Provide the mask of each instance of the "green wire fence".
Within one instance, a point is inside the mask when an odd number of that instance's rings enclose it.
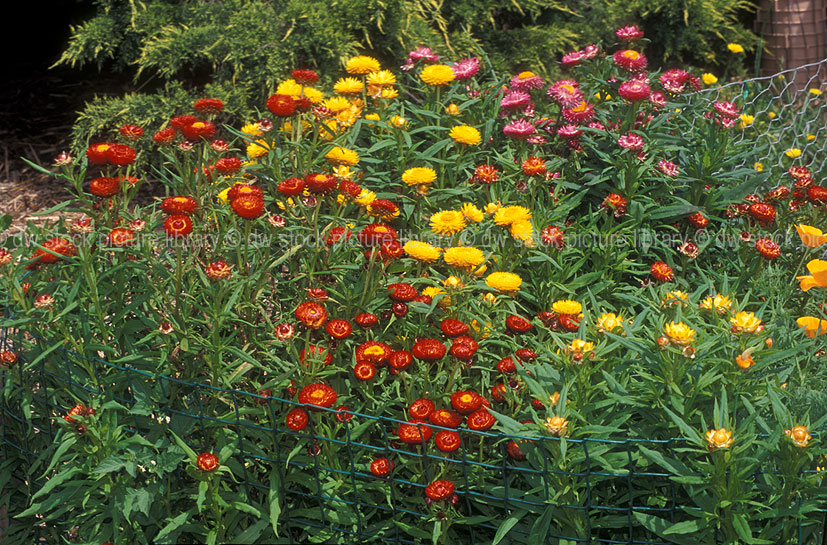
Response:
[[[30,349],[4,377],[0,434],[4,459],[17,460],[19,481],[6,484],[21,489],[8,509],[11,517],[27,508],[32,494],[45,483],[32,481],[24,470],[36,458],[52,458],[59,419],[77,402],[89,404],[96,397],[115,401],[130,409],[129,431],[139,435],[166,424],[197,451],[209,450],[209,430],[220,425],[236,436],[233,469],[237,482],[228,480],[253,504],[265,503],[273,482],[278,483],[280,543],[332,540],[398,543],[418,543],[430,539],[428,525],[439,519],[441,506],[425,502],[424,487],[436,477],[436,467],[446,467],[456,478],[456,510],[462,514],[453,525],[468,544],[490,543],[500,536],[503,543],[567,543],[668,545],[645,524],[657,518],[671,524],[690,519],[695,507],[676,477],[688,477],[665,471],[644,456],[648,448],[679,459],[684,439],[652,440],[632,437],[621,440],[564,439],[501,434],[460,429],[461,447],[449,455],[425,445],[413,446],[398,443],[395,430],[403,421],[348,411],[349,419],[335,409],[319,409],[336,426],[322,426],[312,417],[306,430],[294,431],[284,426],[284,415],[299,404],[293,401],[184,381],[94,357],[85,357],[39,338],[26,336]],[[797,520],[797,544],[822,544],[825,523],[821,512]],[[370,460],[380,456],[409,462],[397,465],[386,478],[376,478],[367,468]],[[0,340],[3,349],[24,346],[21,332],[3,331]],[[515,440],[527,459],[517,461],[509,453],[508,443]],[[216,397],[222,400],[222,410],[211,410],[204,401]],[[49,543],[38,538],[43,529],[36,525],[31,530],[32,543]],[[410,498],[422,498],[421,509],[412,509]],[[501,537],[497,532],[505,522],[511,527]],[[560,468],[561,448],[569,466]],[[277,472],[277,481],[271,481],[270,471]],[[331,481],[340,485],[331,493]],[[564,487],[574,493],[559,494]]]

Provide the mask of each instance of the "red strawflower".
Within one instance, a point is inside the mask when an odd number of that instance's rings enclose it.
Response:
[[[190,215],[196,210],[197,206],[195,199],[189,196],[176,196],[163,199],[161,207],[164,212],[168,214],[185,214]]]
[[[399,241],[395,240],[383,242],[380,246],[380,251],[382,259],[386,263],[393,260],[400,259],[404,254],[403,246]],[[369,253],[367,257],[369,258]]]
[[[398,437],[406,444],[420,444],[429,441],[433,433],[432,429],[424,422],[416,420],[412,420],[405,424],[401,424],[397,432]]]
[[[559,250],[565,248],[564,234],[560,229],[554,226],[548,226],[541,230],[540,237],[542,242],[547,245],[552,246]]]
[[[761,238],[756,241],[755,247],[761,256],[768,260],[773,260],[779,257],[781,252],[780,246],[770,238]]]
[[[780,186],[770,191],[765,195],[764,199],[766,202],[779,201],[787,199],[790,196],[791,192],[789,188],[785,186]]]
[[[480,409],[483,403],[483,397],[472,391],[459,391],[451,394],[451,403],[455,410],[464,415],[470,414]]]
[[[404,370],[413,363],[413,355],[409,352],[404,350],[400,350],[392,353],[388,361],[388,364],[390,368],[397,372]]]
[[[605,197],[601,206],[603,208],[609,209],[610,208],[614,210],[614,215],[617,217],[624,215],[627,207],[628,201],[620,195],[615,193],[610,193]]]
[[[139,126],[134,124],[124,124],[119,130],[120,134],[128,141],[134,141],[138,140],[143,137],[144,133],[143,129]]]
[[[350,180],[341,180],[338,185],[338,190],[341,195],[348,199],[354,199],[360,195],[362,188],[359,184]]]
[[[348,406],[344,405],[340,405],[337,409],[336,417],[339,422],[350,422],[353,417],[351,410]]]
[[[372,217],[386,223],[394,220],[400,214],[399,207],[393,202],[386,199],[374,199],[367,207],[367,214]]]
[[[398,318],[403,318],[409,312],[409,308],[407,304],[402,302],[394,302],[391,306],[391,310],[394,315]]]
[[[420,360],[432,362],[432,361],[436,361],[444,357],[447,351],[445,345],[436,339],[425,338],[420,340],[415,343],[411,351],[414,357]]]
[[[335,177],[331,175],[318,173],[313,173],[305,177],[305,186],[310,192],[318,194],[325,194],[334,191],[337,186],[337,181]]]
[[[376,459],[371,462],[370,466],[370,470],[373,475],[379,478],[383,478],[389,476],[394,466],[393,462],[386,457],[382,457]]]
[[[470,327],[466,324],[459,320],[451,318],[446,318],[440,323],[440,328],[445,335],[449,337],[455,337],[469,333]]]
[[[498,180],[499,172],[494,166],[485,164],[477,167],[476,168],[472,179],[477,182],[488,184],[494,183]]]
[[[293,196],[302,194],[305,187],[305,181],[297,177],[293,177],[282,181],[278,184],[277,189],[280,194],[287,196]]]
[[[107,151],[116,144],[112,143],[97,143],[89,146],[86,151],[86,155],[89,163],[99,165],[107,164],[109,160],[107,156]]]
[[[300,362],[306,366],[309,361],[317,361],[321,360],[325,367],[332,362],[332,355],[327,348],[311,344],[307,348],[302,350],[300,354]]]
[[[673,280],[674,276],[673,269],[663,261],[659,261],[652,264],[650,271],[653,277],[657,280],[663,282],[667,282]]]
[[[94,409],[88,409],[82,404],[76,404],[73,408],[68,411],[66,416],[63,417],[66,422],[72,424],[78,423],[76,422],[78,421],[71,417],[77,416],[81,416],[83,417],[88,416],[96,414],[95,413]]]
[[[805,167],[797,166],[792,166],[788,171],[791,177],[797,180],[803,178],[810,178],[812,175],[811,171]]]
[[[688,222],[697,229],[701,229],[705,228],[709,225],[709,221],[702,213],[698,212],[687,217]]]
[[[456,358],[466,362],[472,358],[479,347],[478,343],[471,337],[467,336],[460,336],[455,338],[449,352]]]
[[[90,181],[89,191],[92,195],[103,198],[114,196],[120,191],[120,182],[118,178],[110,177],[99,177]]]
[[[356,362],[369,362],[376,365],[382,366],[388,362],[393,352],[392,348],[386,344],[378,341],[371,340],[361,344],[356,348],[355,355]]]
[[[337,393],[329,385],[322,383],[315,383],[304,387],[300,392],[298,398],[299,403],[321,407],[329,408],[337,401],[338,397]]]
[[[295,332],[295,328],[292,324],[286,323],[280,323],[275,327],[274,332],[277,339],[281,341],[285,341],[290,340],[294,336]]]
[[[318,74],[315,71],[307,69],[294,69],[291,73],[291,77],[298,83],[301,85],[311,85],[317,82],[319,78]]]
[[[360,242],[366,247],[381,246],[383,243],[397,240],[398,236],[396,230],[387,225],[379,223],[367,225],[359,234],[358,237]]]
[[[217,469],[220,465],[217,457],[215,454],[205,452],[198,455],[197,460],[197,465],[200,470],[207,472],[211,472]]]
[[[812,185],[807,188],[807,196],[809,200],[816,202],[822,203],[827,202],[827,188],[820,186],[816,185]]]
[[[200,139],[211,140],[215,137],[216,131],[215,125],[208,121],[196,121],[191,124],[182,126],[181,129],[182,134],[189,140],[198,140]]]
[[[136,239],[135,232],[130,229],[124,228],[115,228],[107,235],[107,243],[113,246],[120,247],[128,247],[135,243]]]
[[[455,488],[454,483],[448,480],[435,480],[426,487],[425,493],[428,498],[434,501],[441,501],[447,499],[453,495]]]
[[[320,328],[328,320],[328,315],[324,306],[316,302],[305,302],[298,305],[295,311],[295,315],[298,320],[307,327],[314,329]]]
[[[309,415],[303,408],[294,408],[286,415],[286,424],[288,428],[294,431],[300,431],[305,429],[309,420]]]
[[[463,416],[456,412],[445,409],[433,410],[429,416],[430,422],[436,425],[449,428],[456,428],[460,426],[463,420]]]
[[[348,321],[341,319],[335,319],[328,322],[325,327],[326,332],[335,339],[340,340],[346,338],[352,334],[352,326]]]
[[[433,401],[425,398],[420,398],[411,404],[408,409],[408,413],[413,419],[424,420],[428,419],[430,415],[435,409],[435,405]]]
[[[152,137],[154,142],[159,145],[166,145],[170,144],[174,141],[175,135],[175,129],[171,127],[167,127],[169,128],[162,129],[156,132]]]
[[[53,237],[43,242],[42,248],[38,248],[34,253],[32,257],[34,261],[26,267],[27,269],[39,263],[46,264],[51,264],[61,260],[60,256],[67,257],[71,257],[77,254],[77,249],[73,243],[66,239],[58,237]]]
[[[133,163],[136,157],[136,151],[130,146],[123,144],[114,144],[109,146],[106,152],[106,157],[109,163],[118,166],[125,166]]]
[[[11,350],[4,350],[0,352],[0,367],[5,368],[10,368],[16,363],[18,358],[17,353]]]
[[[440,430],[435,437],[435,444],[438,449],[444,452],[452,452],[457,450],[461,445],[461,440],[459,435],[457,432],[448,430]]]
[[[229,190],[227,194],[228,200],[232,201],[242,196],[254,196],[263,199],[263,191],[258,187],[250,184],[242,183],[235,183]]]
[[[491,387],[491,395],[492,399],[497,402],[501,402],[505,401],[505,396],[508,390],[504,383],[498,383]]]
[[[748,210],[748,214],[762,225],[767,226],[774,221],[777,213],[774,207],[767,203],[757,202],[749,205]]]
[[[204,98],[196,101],[193,106],[194,110],[198,113],[204,115],[216,115],[220,113],[224,110],[225,106],[221,100],[212,98]]]
[[[532,156],[525,160],[521,165],[522,172],[529,176],[538,176],[546,174],[547,168],[545,160],[535,156]]]
[[[326,240],[326,244],[329,246],[332,246],[338,242],[344,237],[345,240],[349,240],[352,236],[352,231],[349,230],[343,227],[333,227],[330,232]]]
[[[267,99],[266,104],[267,108],[274,114],[280,117],[288,117],[294,114],[296,107],[296,102],[292,97],[288,95],[274,94]]]
[[[517,350],[515,354],[518,359],[523,362],[530,362],[536,360],[538,356],[536,352],[530,349],[526,348],[522,348]]]
[[[374,327],[378,323],[379,319],[375,314],[369,313],[360,313],[353,319],[361,328],[368,329]]]
[[[210,280],[223,280],[229,278],[232,273],[232,266],[223,260],[217,260],[208,264],[205,270],[205,273]]]
[[[363,381],[369,380],[375,376],[376,372],[376,368],[374,364],[368,361],[360,361],[355,364],[354,369],[354,375],[359,379]]]
[[[170,119],[170,126],[175,130],[180,132],[185,126],[189,126],[198,121],[198,119],[193,115],[188,114],[174,117]]]
[[[471,429],[477,431],[484,431],[493,427],[496,422],[496,418],[483,408],[470,414],[467,418],[467,426]]]
[[[524,333],[531,330],[533,327],[529,321],[524,318],[517,315],[509,315],[506,319],[506,326],[511,332],[518,333]]]
[[[388,297],[394,301],[407,302],[411,301],[419,295],[418,291],[411,285],[407,283],[396,283],[388,285],[388,288],[391,292]]]
[[[239,216],[245,219],[254,219],[262,215],[264,211],[264,203],[261,197],[253,195],[242,195],[232,200],[231,205],[232,209]]]
[[[516,371],[516,366],[513,358],[509,357],[505,357],[497,363],[497,370],[505,374],[514,374]]]
[[[240,171],[243,165],[242,161],[236,157],[224,157],[217,160],[215,164],[215,169],[223,175],[231,175]]]

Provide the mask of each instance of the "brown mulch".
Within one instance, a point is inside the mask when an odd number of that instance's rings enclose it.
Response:
[[[50,70],[44,65],[25,65],[6,72],[13,75],[0,86],[0,196],[0,214],[11,214],[13,221],[9,234],[21,231],[29,221],[41,225],[54,221],[68,214],[42,214],[47,210],[69,198],[70,194],[61,182],[36,170],[26,163],[23,158],[44,168],[51,169],[54,158],[63,151],[69,150],[71,128],[77,113],[86,101],[98,94],[123,92],[128,87],[128,79],[123,76],[110,76],[64,69]]]

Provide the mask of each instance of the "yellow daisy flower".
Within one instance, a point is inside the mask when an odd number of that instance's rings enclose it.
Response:
[[[477,248],[473,247],[453,247],[445,250],[443,258],[448,265],[465,270],[469,270],[482,264],[485,258],[483,252]]]
[[[478,130],[472,127],[465,125],[454,126],[450,131],[449,135],[455,143],[467,145],[475,145],[479,144],[481,140],[481,136]]]
[[[453,234],[460,231],[465,228],[466,224],[464,215],[459,211],[451,210],[437,212],[430,217],[430,225],[433,232],[437,234]]]
[[[430,263],[434,262],[439,259],[442,252],[441,248],[429,244],[425,242],[417,241],[407,241],[403,247],[403,251],[409,256],[417,260]]]
[[[345,78],[340,78],[334,85],[334,92],[343,95],[354,95],[361,94],[364,89],[364,83],[359,79],[351,77],[347,77]]]
[[[455,76],[453,70],[449,66],[441,64],[433,64],[425,67],[420,74],[420,78],[429,86],[443,86],[448,84],[454,80]]]
[[[461,210],[466,219],[470,222],[475,223],[479,223],[484,219],[484,215],[482,211],[475,205],[471,203],[466,203],[462,205]]]
[[[366,56],[356,56],[348,60],[346,64],[346,70],[349,74],[360,75],[366,75],[380,70],[381,68],[379,61],[372,57]]]
[[[346,165],[353,166],[359,163],[359,156],[355,151],[337,146],[329,151],[324,157],[329,161],[337,165]]]
[[[503,272],[496,272],[488,275],[485,280],[486,285],[501,292],[508,293],[518,291],[522,283],[522,280],[520,276],[513,273]]]
[[[427,167],[414,167],[406,170],[402,175],[402,180],[406,185],[411,186],[427,185],[433,183],[436,179],[437,174],[434,169]]]

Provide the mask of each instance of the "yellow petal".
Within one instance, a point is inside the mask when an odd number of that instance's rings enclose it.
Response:
[[[814,287],[820,287],[815,280],[813,276],[808,275],[806,276],[800,276],[795,278],[800,281],[800,288],[805,292]]]
[[[827,287],[827,261],[816,259],[807,263],[807,268],[812,275],[815,281],[819,287]]]

